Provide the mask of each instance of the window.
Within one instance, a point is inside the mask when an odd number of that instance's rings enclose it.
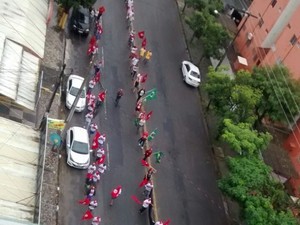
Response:
[[[258,23],[259,27],[263,27],[261,26],[265,23],[264,22],[263,18],[260,18]]]
[[[277,2],[277,0],[272,0],[271,2],[271,6],[274,8]]]
[[[296,35],[292,35],[294,36],[290,39],[290,43],[293,45],[295,45],[297,43],[297,39]]]

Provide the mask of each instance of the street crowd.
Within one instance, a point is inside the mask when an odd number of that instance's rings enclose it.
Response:
[[[134,7],[133,0],[125,0],[127,14],[126,19],[129,32],[128,46],[130,50],[129,58],[131,75],[130,76],[133,82],[132,90],[137,96],[136,102],[134,123],[140,136],[137,142],[143,153],[141,160],[141,164],[145,170],[145,175],[141,180],[139,187],[144,189],[143,194],[144,198],[141,200],[134,195],[131,196],[132,200],[140,205],[139,213],[141,214],[147,209],[154,204],[152,196],[154,185],[153,180],[153,176],[157,171],[151,164],[150,156],[155,156],[156,163],[160,163],[164,155],[161,151],[154,151],[150,144],[159,131],[156,129],[149,133],[145,128],[146,121],[150,119],[153,113],[151,110],[148,114],[145,110],[145,103],[156,98],[157,94],[156,88],[146,91],[144,85],[148,78],[148,74],[141,72],[140,68],[147,65],[151,60],[152,56],[152,52],[147,46],[147,41],[145,31],[136,32],[133,27],[134,17]],[[102,87],[101,81],[103,62],[97,60],[98,48],[98,43],[103,33],[102,21],[102,17],[105,11],[105,7],[101,6],[97,9],[91,9],[91,16],[94,26],[94,32],[89,42],[87,53],[91,58],[91,62],[93,65],[93,75],[88,84],[87,93],[87,113],[85,116],[85,127],[88,131],[92,139],[91,147],[93,151],[91,163],[88,168],[85,179],[85,196],[78,203],[87,206],[86,210],[81,220],[92,220],[91,225],[99,225],[101,222],[101,217],[93,214],[98,205],[96,197],[96,187],[107,169],[106,160],[106,151],[105,146],[106,140],[106,136],[105,132],[99,130],[99,126],[94,120],[100,107],[104,104],[106,100],[107,90]],[[118,185],[112,189],[110,194],[111,200],[109,205],[113,207],[114,201],[122,194],[122,186]],[[116,94],[114,102],[116,108],[125,92],[121,87]],[[160,220],[156,221],[151,221],[152,225],[167,225],[171,222],[169,219],[165,221]],[[98,93],[95,93],[95,87],[98,83],[103,89]]]

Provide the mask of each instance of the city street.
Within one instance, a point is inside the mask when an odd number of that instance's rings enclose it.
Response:
[[[154,0],[150,1],[142,0],[134,1],[135,16],[134,26],[136,31],[144,30],[147,38],[147,48],[153,52],[152,61],[145,65],[140,61],[140,71],[149,73],[146,83],[146,91],[157,87],[158,95],[156,100],[149,101],[145,104],[146,112],[153,111],[153,115],[146,125],[149,133],[158,127],[158,134],[150,144],[155,151],[163,151],[165,156],[160,164],[156,164],[152,157],[152,163],[157,171],[153,176],[155,188],[154,194],[156,200],[154,208],[160,220],[170,219],[172,225],[194,225],[198,224],[209,225],[227,225],[226,218],[220,192],[217,187],[216,176],[216,170],[210,145],[206,130],[198,91],[184,83],[179,69],[182,60],[188,59],[186,47],[175,0]],[[102,224],[117,225],[129,225],[148,224],[147,212],[141,215],[138,214],[139,205],[130,198],[133,194],[141,200],[143,188],[137,187],[145,174],[145,168],[141,166],[142,153],[137,144],[139,136],[133,123],[136,97],[131,91],[132,83],[129,68],[128,30],[126,28],[126,9],[124,1],[116,1],[102,0],[100,4],[105,6],[106,10],[103,16],[103,34],[100,41],[99,58],[104,58],[104,66],[101,82],[107,93],[106,104],[101,107],[94,121],[98,124],[100,132],[106,133],[107,139],[107,158],[106,162],[108,169],[102,177],[97,187],[96,198],[100,205],[93,211],[93,215],[102,217]],[[84,199],[84,184],[86,172],[67,166],[64,155],[60,167],[60,202],[59,225],[91,224],[79,221],[88,207],[78,204],[78,200]],[[67,68],[73,68],[73,73],[84,77],[90,76],[93,70],[89,71],[88,66],[89,59],[86,54],[89,40],[92,33],[86,38],[67,32],[67,39],[66,60]],[[111,190],[118,185],[122,185],[123,189],[121,196],[115,201],[113,206],[109,206]],[[75,114],[69,126],[83,126],[85,112]],[[114,106],[114,99],[119,88],[123,88],[125,93],[121,100],[119,108]],[[96,95],[103,87],[98,86],[92,90]],[[96,7],[100,5],[98,0]]]

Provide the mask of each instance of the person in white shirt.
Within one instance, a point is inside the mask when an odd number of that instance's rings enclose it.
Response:
[[[107,168],[106,164],[103,164],[103,163],[98,166],[98,170],[102,175],[104,173]]]
[[[158,221],[153,225],[163,225],[163,223],[164,222]]]
[[[91,225],[99,225],[101,221],[101,218],[99,217],[94,217],[92,221]]]
[[[151,198],[148,198],[144,200],[142,204],[142,208],[139,210],[140,214],[144,212],[149,206],[151,204],[152,204]]]
[[[104,148],[99,148],[96,153],[96,161],[98,161],[105,153]]]
[[[98,204],[97,200],[92,200],[89,204],[89,210],[92,211],[98,206]]]
[[[151,181],[149,181],[144,187],[145,189],[143,193],[145,193],[143,194],[147,196],[145,197],[149,197],[149,195],[151,191],[152,190],[154,185],[153,185]]]
[[[88,168],[88,173],[90,173],[90,174],[95,172],[96,170],[96,164],[94,163],[92,164],[90,164]]]

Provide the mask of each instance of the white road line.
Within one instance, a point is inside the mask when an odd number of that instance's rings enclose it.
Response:
[[[107,142],[107,149],[106,147],[107,151],[107,157],[108,171],[110,167],[110,163],[109,152],[109,146]]]

